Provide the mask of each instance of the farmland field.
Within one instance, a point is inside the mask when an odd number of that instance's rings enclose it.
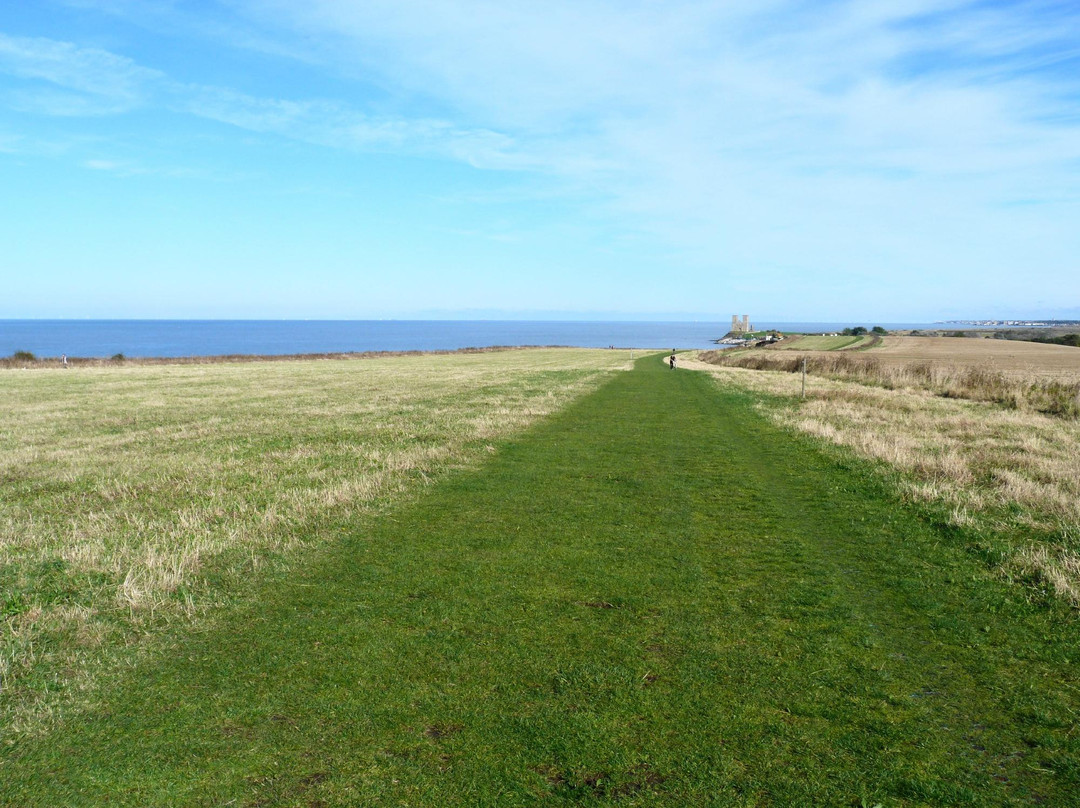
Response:
[[[923,361],[938,366],[983,368],[1012,375],[1036,378],[1080,381],[1080,350],[1072,347],[1011,340],[945,337],[884,336],[880,343],[866,351],[852,352],[851,357],[860,357],[865,361],[874,360],[887,367],[895,367]],[[807,337],[783,345],[787,350],[796,351],[804,350],[819,351],[847,347],[836,342],[840,340],[854,341],[862,338],[844,337]]]
[[[1008,340],[938,337],[889,337],[884,338],[880,347],[874,349],[873,355],[884,363],[897,364],[923,360],[938,364],[961,365],[986,365],[1001,372],[1045,378],[1050,377],[1080,381],[1080,350],[1073,347]]]

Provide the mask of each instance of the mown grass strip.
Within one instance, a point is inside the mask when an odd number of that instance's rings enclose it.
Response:
[[[223,616],[212,631],[178,637],[171,652],[115,684],[98,706],[51,736],[0,752],[0,805],[236,805],[813,804],[1071,804],[1080,790],[1076,628],[1062,614],[1018,600],[956,536],[945,536],[906,511],[857,464],[841,466],[756,417],[747,393],[719,391],[706,375],[665,369],[653,357],[506,445],[480,470],[455,474],[385,519],[338,523],[342,544],[296,575],[265,581],[248,605]]]

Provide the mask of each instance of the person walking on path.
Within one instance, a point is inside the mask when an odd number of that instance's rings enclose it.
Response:
[[[676,369],[676,356],[674,348],[669,359],[670,369]]]

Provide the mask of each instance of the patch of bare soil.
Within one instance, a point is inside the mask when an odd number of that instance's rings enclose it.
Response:
[[[959,367],[980,367],[1014,375],[1037,376],[1047,378],[1080,380],[1080,350],[1073,347],[1008,340],[940,337],[885,336],[880,345],[860,355],[876,358],[884,366],[905,365],[914,362],[929,362],[935,365]]]

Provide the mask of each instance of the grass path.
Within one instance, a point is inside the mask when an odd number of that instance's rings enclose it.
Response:
[[[1076,625],[1061,613],[1028,604],[990,573],[978,556],[905,510],[857,464],[842,466],[754,416],[748,394],[720,389],[706,374],[667,370],[651,357],[508,444],[479,470],[453,473],[389,518],[340,523],[341,544],[290,577],[262,581],[250,601],[197,632],[181,633],[157,662],[131,671],[104,692],[99,705],[50,735],[0,751],[0,805],[493,805],[568,804],[769,805],[1076,804],[1080,797],[1080,653]]]

